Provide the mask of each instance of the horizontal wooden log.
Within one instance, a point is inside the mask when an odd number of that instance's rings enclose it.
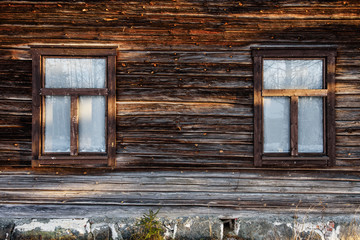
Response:
[[[352,158],[353,160],[353,164],[356,165],[360,164],[360,160],[359,162],[360,156],[360,152],[358,148],[358,146],[348,146],[344,145],[346,146],[338,146],[337,149],[337,157],[343,160],[346,160],[344,159],[351,161]]]
[[[10,87],[12,88],[2,88],[0,94],[0,99],[11,100],[22,100],[31,101],[31,88],[16,88],[16,91],[14,91],[14,87]]]
[[[336,98],[336,107],[339,108],[356,108],[354,109],[360,108],[360,95],[354,94],[350,94],[352,95],[337,95]]]
[[[135,88],[130,89],[117,89],[117,101],[162,101],[175,102],[179,101],[184,102],[202,102],[211,103],[211,102],[218,103],[232,103],[236,104],[238,103],[244,105],[246,104],[251,105],[253,104],[253,94],[251,89],[238,89],[234,88],[230,89],[198,89],[176,88],[157,88],[153,89],[147,88]]]
[[[359,90],[358,88],[360,84],[359,80],[358,82],[357,74],[355,74],[349,73],[348,75],[352,77],[348,78],[350,77],[346,77],[347,81],[343,81],[339,82],[336,83],[336,94],[341,96],[342,95],[357,95],[359,94]],[[352,96],[348,96],[347,99],[351,100],[352,98]],[[356,81],[350,81],[350,80],[348,80],[352,78]]]
[[[305,3],[299,4],[290,3],[285,1],[278,2],[276,6],[271,6],[265,1],[253,4],[246,0],[241,6],[231,1],[222,2],[221,4],[213,2],[192,1],[191,4],[186,2],[176,3],[161,1],[157,3],[149,3],[136,1],[131,3],[114,3],[110,5],[101,4],[97,6],[93,4],[75,4],[63,3],[59,5],[52,3],[34,4],[12,3],[9,5],[4,2],[1,6],[2,9],[9,7],[3,12],[17,13],[22,13],[21,9],[16,11],[16,7],[20,7],[29,12],[37,11],[39,14],[47,12],[50,13],[55,13],[64,11],[73,12],[74,14],[91,15],[95,12],[106,14],[110,14],[113,12],[121,12],[120,16],[127,14],[128,15],[136,14],[138,16],[142,13],[161,13],[164,15],[184,13],[192,13],[192,17],[196,13],[202,13],[207,15],[211,14],[222,17],[228,14],[241,14],[245,16],[262,16],[272,14],[277,15],[278,18],[300,17],[302,15],[307,18],[316,17],[320,18],[337,13],[341,16],[341,13],[356,13],[356,5],[343,4],[340,2],[335,2],[331,4],[322,4],[310,5]],[[346,17],[350,19],[351,15]],[[284,15],[281,15],[281,10]],[[292,15],[288,16],[291,12]]]
[[[20,151],[18,152],[25,151],[30,152],[31,150],[31,142],[15,141],[6,141],[0,140],[0,150],[1,152],[12,151]]]
[[[33,192],[33,194],[46,194],[40,191],[53,191],[61,194],[81,192],[91,195],[112,194],[117,194],[121,195],[125,192],[138,196],[142,191],[144,195],[153,192],[158,192],[164,195],[171,193],[187,194],[184,198],[192,198],[187,193],[192,192],[201,194],[205,192],[210,192],[226,194],[238,196],[249,191],[257,195],[261,195],[256,191],[256,187],[261,188],[267,193],[279,194],[278,188],[285,187],[283,193],[306,194],[314,194],[314,191],[321,191],[317,193],[336,194],[347,192],[349,194],[358,194],[359,181],[355,179],[340,180],[336,180],[336,188],[334,185],[334,180],[328,179],[321,179],[317,181],[309,179],[298,180],[293,177],[287,178],[278,177],[277,179],[262,177],[251,178],[241,177],[237,174],[231,174],[228,179],[223,175],[216,176],[211,178],[207,177],[205,172],[197,177],[192,177],[178,172],[178,173],[170,173],[166,176],[161,177],[157,177],[155,172],[152,177],[133,174],[130,178],[127,173],[122,177],[118,178],[113,176],[102,179],[97,176],[79,176],[75,177],[63,176],[45,176],[37,175],[10,177],[1,176],[2,191],[9,191],[18,192],[18,190],[25,190]],[[136,181],[140,181],[144,184],[137,184]],[[213,198],[222,197],[214,195]],[[243,195],[244,200],[248,195]],[[173,185],[173,189],[168,188]]]
[[[222,64],[238,64],[243,65],[247,64],[251,65],[252,60],[249,51],[231,51],[223,52],[219,51],[213,52],[203,52],[203,53],[196,51],[197,52],[185,51],[162,52],[134,51],[119,51],[118,54],[117,61],[122,64],[135,63],[140,59],[145,62],[156,64],[168,63],[171,62],[181,64],[187,63],[202,64],[215,64],[213,63]]]
[[[353,136],[336,136],[336,145],[339,146],[357,146],[359,145],[360,135],[355,135]]]
[[[131,155],[118,155],[117,161],[117,166],[121,169],[179,169],[183,169],[187,167],[199,169],[225,169],[232,170],[236,169],[240,167],[247,167],[251,168],[253,166],[253,162],[252,157],[226,156],[221,157],[217,156],[205,156],[197,155],[193,156],[163,155],[138,155],[135,154]]]
[[[211,132],[207,133],[203,132],[181,131],[172,131],[167,132],[165,131],[161,132],[161,131],[156,130],[154,131],[147,131],[149,132],[141,131],[125,132],[119,133],[119,137],[121,137],[124,142],[137,142],[139,141],[150,142],[154,141],[155,142],[159,141],[159,143],[164,141],[177,142],[189,143],[198,141],[200,142],[207,143],[209,142],[214,143],[218,140],[229,143],[241,141],[247,141],[251,142],[253,133],[249,132],[236,132],[238,131],[231,132],[227,132],[223,131],[218,133],[213,133]]]
[[[27,127],[31,124],[31,116],[21,116],[13,115],[3,114],[1,115],[0,116],[0,128],[10,128]]]
[[[355,121],[359,119],[360,115],[360,109],[354,108],[340,108],[335,110],[336,114],[336,120],[339,121]]]
[[[152,154],[156,155],[161,154],[170,155],[174,154],[185,155],[211,155],[216,155],[220,156],[222,155],[247,156],[252,154],[253,149],[252,145],[248,142],[244,144],[240,144],[236,142],[232,144],[233,143],[216,143],[196,144],[165,144],[163,143],[159,144],[145,143],[141,144],[137,143],[130,143],[124,142],[118,144],[118,150],[122,153],[141,154],[148,155]]]
[[[355,129],[360,127],[360,122],[355,120],[355,121],[348,120],[350,121],[336,121],[336,128],[339,129],[340,129],[344,128],[349,129],[347,128],[352,129],[352,128]]]
[[[205,115],[210,116],[229,116],[248,117],[252,117],[252,111],[251,107],[238,104],[208,103],[193,103],[171,102],[133,102],[117,102],[117,116],[140,115],[147,115],[151,114],[162,115],[196,115],[201,116]]]
[[[50,191],[42,196],[41,191],[37,195],[36,192],[24,191],[20,192],[2,191],[0,194],[1,197],[0,204],[17,204],[34,202],[31,204],[59,204],[64,203],[71,204],[94,205],[145,206],[153,205],[166,206],[181,206],[185,207],[192,206],[205,206],[229,208],[233,207],[258,208],[289,207],[298,205],[300,202],[303,207],[320,206],[325,205],[330,208],[339,209],[351,205],[359,204],[358,193],[342,195],[344,193],[333,194],[309,192],[309,195],[304,195],[301,193],[296,194],[292,193],[288,194],[284,193],[279,194],[264,194],[261,199],[259,194],[250,193],[244,194],[235,194],[233,195],[224,193],[223,197],[213,198],[211,193],[206,193],[202,195],[192,192],[188,192],[184,194],[157,194],[157,196],[145,194],[132,194],[131,199],[125,194],[116,194],[108,193],[106,197],[93,191],[93,194],[86,196],[80,193],[76,193],[69,191],[65,194],[56,194],[56,192]],[[281,201],[277,200],[281,197]],[[52,195],[52,198],[47,196]],[[194,197],[191,198],[190,194]],[[320,212],[319,208],[317,211]]]
[[[340,136],[360,136],[360,129],[358,128],[353,128],[349,127],[347,128],[337,128],[336,131],[337,135]]]
[[[113,206],[109,205],[105,206],[87,205],[88,206],[78,205],[74,205],[65,203],[57,204],[37,204],[26,203],[22,204],[2,204],[0,207],[0,216],[7,216],[11,215],[15,218],[25,218],[29,217],[34,218],[43,218],[43,216],[57,216],[60,218],[82,218],[86,217],[90,218],[105,215],[110,218],[127,217],[140,217],[150,209],[156,212],[159,208],[159,205],[145,206]],[[288,208],[260,208],[262,209],[246,208],[245,206],[233,208],[221,208],[208,206],[204,207],[182,207],[180,206],[162,207],[157,216],[169,218],[172,217],[176,218],[180,216],[208,216],[210,212],[213,216],[217,216],[221,219],[233,219],[243,217],[268,214],[275,214],[279,216],[288,216],[292,215],[297,216],[301,219],[308,219],[309,214],[318,214],[318,208],[322,208],[322,206],[318,205],[310,207],[304,206],[304,207],[300,204],[287,209]],[[356,215],[354,215],[355,209],[353,205],[350,205],[340,209],[328,208],[322,209],[322,214],[326,216],[330,216],[333,214],[344,214],[350,218],[356,219]]]
[[[11,160],[0,160],[0,163],[2,167],[14,168],[18,168],[20,167],[22,168],[31,166],[31,157],[24,156],[20,161],[18,157],[14,160],[10,158],[9,159]]]
[[[126,91],[127,89],[138,88],[166,88],[189,89],[215,89],[224,90],[229,88],[242,90],[245,89],[252,89],[253,85],[251,77],[235,76],[237,77],[223,76],[210,76],[206,75],[194,76],[183,75],[181,74],[172,76],[170,75],[158,76],[160,75],[150,75],[145,76],[141,74],[138,75],[131,74],[127,75],[117,75],[117,88],[124,89],[121,91]]]
[[[241,76],[244,77],[252,77],[252,69],[250,65],[230,64],[231,63],[225,64],[188,64],[185,63],[181,64],[175,63],[171,64],[165,63],[161,64],[145,63],[129,63],[124,66],[117,66],[117,72],[119,75],[126,74],[134,74],[138,75],[140,74],[144,76],[149,75],[169,75],[178,74],[200,76],[198,75],[211,76],[215,76],[219,75],[233,77]]]
[[[15,115],[23,113],[25,115],[31,112],[31,102],[29,101],[18,101],[14,100],[16,101],[0,101],[0,114],[4,114],[5,115],[6,113]]]
[[[151,206],[174,207],[178,206],[187,207],[220,207],[224,209],[230,208],[255,209],[274,212],[274,209],[312,209],[312,213],[319,213],[327,210],[336,211],[354,210],[359,203],[357,196],[360,194],[360,180],[358,174],[331,172],[316,172],[299,171],[290,173],[286,170],[256,171],[244,170],[240,172],[227,173],[221,172],[184,172],[180,171],[158,172],[114,172],[100,175],[76,174],[54,175],[50,174],[21,172],[11,172],[5,171],[0,173],[1,193],[1,202],[3,207],[7,204],[35,204],[42,205],[46,204],[61,205],[84,205],[88,209],[94,206],[98,207],[115,205],[119,207],[142,206]]]
[[[27,125],[19,127],[18,126],[14,127],[10,125],[10,126],[4,125],[6,126],[1,127],[0,130],[0,139],[3,140],[14,140],[31,141],[31,125]]]

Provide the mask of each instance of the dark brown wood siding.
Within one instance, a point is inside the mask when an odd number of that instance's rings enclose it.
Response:
[[[0,166],[31,166],[31,57],[29,51],[29,44],[115,44],[119,45],[117,60],[117,164],[119,168],[202,168],[233,169],[253,166],[253,70],[250,47],[257,45],[281,44],[312,45],[337,45],[336,75],[336,168],[350,167],[354,169],[360,167],[360,5],[357,1],[234,1],[177,0],[173,1],[116,1],[110,2],[4,1],[0,3]]]

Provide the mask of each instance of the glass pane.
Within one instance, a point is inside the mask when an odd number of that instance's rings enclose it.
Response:
[[[70,152],[70,96],[45,96],[45,137],[44,152]]]
[[[263,65],[263,73],[264,89],[323,89],[323,60],[264,60]]]
[[[323,101],[321,97],[299,97],[298,114],[298,151],[303,153],[312,152],[323,152]]]
[[[290,98],[286,97],[264,97],[264,153],[274,153],[289,152],[290,148]]]
[[[104,96],[80,96],[79,107],[79,152],[106,152],[105,141],[105,111],[106,105]]]
[[[72,58],[45,58],[45,88],[105,88],[106,70],[106,59],[99,59],[95,58],[91,59],[83,58],[84,59]]]

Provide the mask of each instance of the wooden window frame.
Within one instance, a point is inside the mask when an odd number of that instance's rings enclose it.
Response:
[[[32,63],[32,160],[32,167],[61,165],[102,166],[115,166],[116,146],[116,50],[117,46],[83,46],[43,45],[31,45]],[[44,88],[44,58],[48,57],[65,58],[105,58],[107,63],[106,68],[106,87],[93,89],[85,88]],[[78,153],[78,126],[79,122],[78,109],[79,96],[89,96],[105,96],[107,106],[105,109],[105,131],[106,149],[105,153]],[[44,124],[43,120],[44,114],[44,96],[49,96],[51,95],[70,96],[71,100],[70,106],[71,112],[70,126],[71,130],[70,137],[70,153],[44,153],[43,145],[44,133]]]
[[[336,48],[327,46],[325,47],[290,47],[256,47],[252,48],[253,65],[254,75],[254,165],[259,167],[264,166],[332,166],[336,165],[335,156],[335,68]],[[263,59],[277,59],[281,60],[292,59],[323,59],[323,89],[285,89],[263,90]],[[286,96],[290,98],[290,153],[285,154],[279,153],[263,153],[264,134],[263,121],[263,96]],[[324,131],[324,153],[305,153],[299,154],[297,149],[298,127],[298,96],[318,96],[323,97]]]

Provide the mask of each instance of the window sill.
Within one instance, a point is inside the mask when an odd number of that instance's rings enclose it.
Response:
[[[55,166],[58,165],[103,165],[107,166],[108,164],[108,156],[101,156],[97,155],[99,156],[41,156],[40,155],[39,160],[33,160],[33,166],[36,167],[47,165]]]
[[[328,166],[330,158],[327,156],[323,156],[303,157],[273,157],[263,156],[262,159],[262,167],[270,166],[287,167],[291,166],[294,167],[315,166]]]

